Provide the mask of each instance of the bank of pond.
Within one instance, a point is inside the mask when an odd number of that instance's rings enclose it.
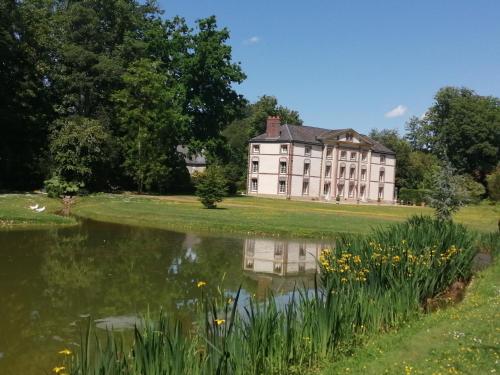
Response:
[[[417,319],[457,283],[464,285],[471,279],[478,251],[493,257],[498,250],[500,238],[498,234],[477,235],[459,224],[438,221],[428,217],[415,216],[402,223],[374,230],[369,235],[340,235],[333,244],[296,242],[297,261],[288,261],[290,248],[282,242],[260,244],[262,252],[259,257],[259,240],[245,239],[244,256],[240,259],[242,268],[257,274],[310,273],[309,277],[293,280],[286,291],[271,289],[272,279],[255,295],[242,280],[238,287],[225,285],[228,275],[223,273],[218,281],[210,280],[193,269],[189,286],[194,292],[192,298],[183,302],[193,312],[189,319],[183,319],[166,308],[162,311],[149,314],[131,324],[132,329],[118,334],[110,323],[105,333],[97,331],[90,319],[82,332],[81,341],[62,351],[60,360],[54,368],[54,372],[72,374],[298,374],[320,371],[321,366],[351,353],[368,337],[393,330]],[[266,260],[264,253],[272,256]],[[453,299],[447,296],[444,301]]]

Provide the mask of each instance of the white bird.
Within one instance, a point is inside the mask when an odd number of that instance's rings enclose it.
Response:
[[[30,209],[33,210],[35,210],[40,206],[37,204],[33,206],[29,206]]]
[[[39,213],[45,211],[45,206],[40,208],[35,209],[35,211]]]

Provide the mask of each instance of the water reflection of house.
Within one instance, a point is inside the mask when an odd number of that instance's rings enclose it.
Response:
[[[269,239],[246,239],[244,249],[243,270],[282,276],[290,276],[316,272],[317,268],[317,257],[322,247],[320,243],[314,243],[303,241],[284,241]]]

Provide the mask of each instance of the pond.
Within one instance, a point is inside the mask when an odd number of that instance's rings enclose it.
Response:
[[[208,288],[222,287],[230,293],[235,293],[241,284],[243,298],[253,295],[262,300],[270,290],[278,297],[286,298],[296,285],[311,285],[316,271],[316,258],[322,248],[329,246],[328,242],[316,242],[308,240],[228,236],[175,232],[83,220],[78,227],[28,230],[0,231],[0,375],[46,373],[59,362],[57,352],[63,348],[77,349],[82,329],[90,316],[98,328],[111,327],[125,329],[132,327],[146,311],[156,312],[162,309],[187,322],[193,318],[193,301],[200,297],[200,290],[196,285],[198,281],[205,281]]]

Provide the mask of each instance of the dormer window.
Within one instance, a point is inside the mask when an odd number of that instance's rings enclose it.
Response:
[[[352,142],[353,141],[353,137],[352,133],[347,133],[346,136],[346,141]]]
[[[252,148],[252,153],[256,154],[260,153],[260,145],[253,145]]]
[[[283,154],[287,154],[288,152],[288,145],[281,145],[280,150],[281,153]]]

